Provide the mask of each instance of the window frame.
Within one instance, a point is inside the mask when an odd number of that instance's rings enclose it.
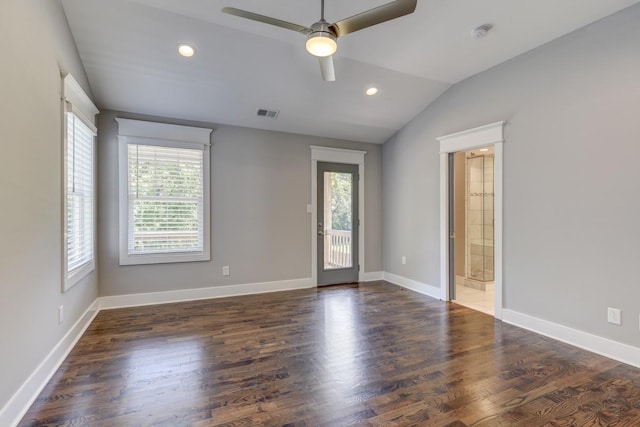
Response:
[[[96,239],[97,235],[96,206],[97,193],[96,166],[96,139],[97,129],[95,125],[95,116],[99,111],[85,92],[71,74],[67,74],[63,79],[62,116],[62,185],[62,284],[61,288],[62,292],[66,292],[96,269]],[[92,160],[91,164],[92,184],[91,196],[92,200],[91,207],[92,252],[90,260],[72,270],[68,270],[68,201],[68,182],[69,172],[67,164],[67,158],[69,146],[68,121],[70,113],[74,116],[74,120],[79,120],[92,132],[91,154]]]
[[[190,262],[210,261],[210,207],[210,136],[213,129],[201,128],[120,118],[116,118],[119,128],[118,138],[119,152],[119,181],[118,185],[119,197],[119,265],[123,266],[130,265],[158,264]],[[129,228],[129,212],[128,175],[129,171],[128,156],[128,147],[131,144],[183,148],[192,148],[203,149],[203,250],[178,252],[139,254],[130,254],[128,246]]]

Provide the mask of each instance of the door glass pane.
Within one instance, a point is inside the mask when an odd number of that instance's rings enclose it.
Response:
[[[325,270],[345,268],[353,267],[352,254],[352,177],[350,173],[324,172],[324,266]]]

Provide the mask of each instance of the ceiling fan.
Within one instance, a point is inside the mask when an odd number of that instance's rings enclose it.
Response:
[[[299,32],[307,37],[306,50],[312,55],[318,57],[322,76],[325,81],[335,81],[335,73],[332,56],[337,51],[337,38],[356,31],[382,23],[414,12],[418,0],[396,0],[380,6],[331,24],[324,19],[324,0],[321,0],[321,16],[320,20],[308,27],[243,10],[231,7],[224,7],[221,12]]]

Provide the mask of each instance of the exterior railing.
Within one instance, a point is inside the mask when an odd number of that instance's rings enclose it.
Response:
[[[325,236],[324,255],[325,265],[325,269],[348,268],[352,267],[351,240],[352,231],[332,230],[327,230]]]

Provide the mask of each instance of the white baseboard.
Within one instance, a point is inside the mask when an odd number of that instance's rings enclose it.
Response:
[[[310,288],[314,286],[311,278],[278,281],[232,285],[159,292],[99,297],[100,309],[109,309],[140,306],[217,298],[292,290]]]
[[[47,355],[39,365],[0,411],[0,426],[13,426],[17,425],[51,378],[55,373],[87,328],[91,323],[99,311],[98,299],[96,299],[56,345]]]
[[[502,321],[566,343],[603,356],[640,368],[640,348],[635,347],[565,326],[508,309],[503,309],[503,316]]]
[[[384,272],[384,280],[405,288],[409,289],[428,296],[438,299],[443,299],[442,293],[441,289],[427,284],[403,277],[392,273]]]
[[[377,272],[365,272],[360,274],[359,280],[362,282],[366,282],[384,280],[384,272],[380,271],[375,271]]]

